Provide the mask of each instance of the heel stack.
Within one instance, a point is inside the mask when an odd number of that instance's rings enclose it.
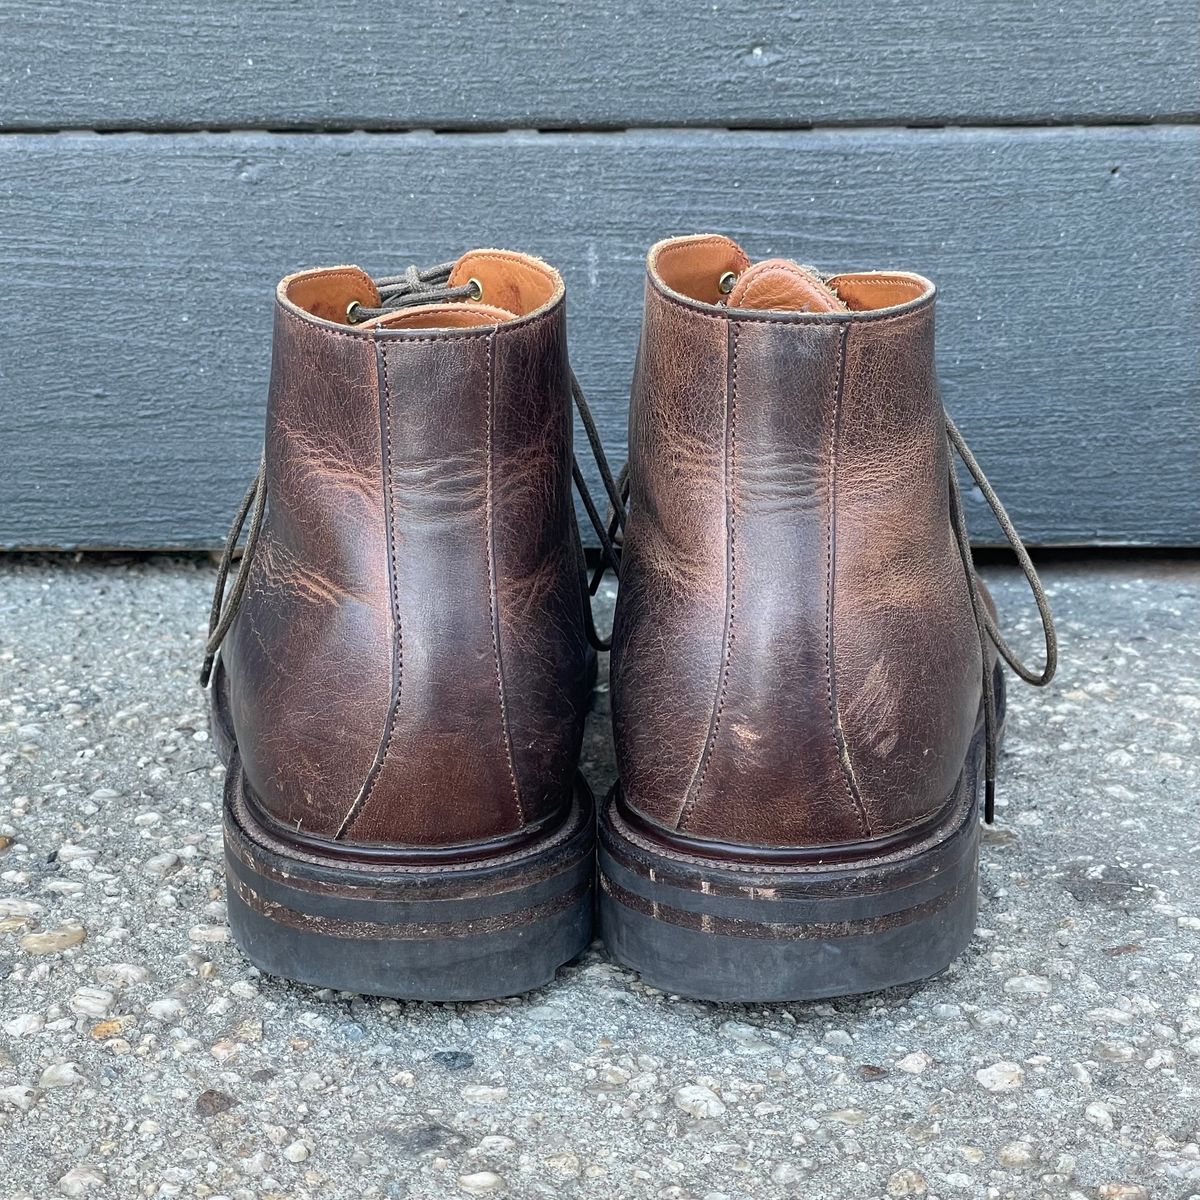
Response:
[[[780,1001],[813,999],[872,991],[934,975],[945,968],[970,942],[976,921],[979,841],[977,759],[974,754],[943,821],[918,841],[872,856],[796,864],[698,857],[658,842],[623,817],[615,788],[602,807],[599,838],[600,918],[606,947],[617,961],[638,971],[651,986],[692,998],[719,1001]]]
[[[241,766],[235,750],[228,767],[224,813],[228,917],[234,936],[248,958],[264,972],[319,986],[406,999],[464,1001],[514,995],[551,982],[557,969],[583,951],[592,939],[594,814],[590,791],[579,777],[572,808],[563,824],[537,844],[493,858],[426,866],[330,861],[279,841],[256,821],[244,797]]]

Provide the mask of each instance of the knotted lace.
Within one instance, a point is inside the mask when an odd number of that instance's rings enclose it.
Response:
[[[365,306],[353,301],[347,308],[347,319],[353,324],[380,317],[407,307],[440,302],[482,299],[482,289],[478,281],[472,278],[462,285],[449,285],[449,279],[456,263],[448,262],[424,269],[410,266],[401,275],[379,278],[375,283],[381,302],[379,306]]]
[[[619,485],[610,470],[595,421],[573,370],[570,374],[570,390],[609,501],[609,520],[602,520],[576,455],[572,454],[572,478],[601,545],[600,561],[590,584],[577,524],[572,516],[584,605],[587,638],[595,649],[605,651],[611,648],[611,638],[602,638],[596,630],[590,601],[608,568],[620,577],[620,536],[624,528],[625,472]],[[209,683],[217,653],[234,620],[248,584],[249,570],[260,535],[267,502],[265,454],[236,514],[225,541],[215,585],[200,681],[202,687]],[[401,275],[376,280],[381,302],[380,306],[364,306],[354,302],[347,307],[347,318],[352,325],[414,305],[482,298],[482,288],[474,278],[461,286],[448,284],[454,262],[423,269],[411,266]],[[235,582],[226,598],[226,589],[241,534],[248,517],[250,521]]]

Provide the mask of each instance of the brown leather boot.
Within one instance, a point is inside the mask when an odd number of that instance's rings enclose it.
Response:
[[[620,782],[604,806],[601,821],[601,921],[610,953],[663,990],[724,1001],[800,999],[865,991],[923,977],[944,968],[972,937],[976,911],[979,785],[987,777],[987,815],[1004,702],[996,650],[1032,682],[1047,683],[1054,670],[1054,633],[1036,575],[1007,518],[939,403],[933,356],[934,286],[909,273],[852,273],[825,279],[785,259],[751,264],[741,249],[723,236],[662,241],[649,254],[645,316],[630,413],[630,491],[612,657],[612,701]],[[949,451],[956,444],[995,509],[1031,581],[1045,622],[1048,661],[1038,676],[1019,665],[995,628],[990,598],[975,575]]]
[[[230,925],[248,957],[265,971],[312,983],[376,994],[447,1000],[501,996],[544,984],[591,939],[593,802],[576,764],[596,667],[572,500],[571,395],[561,276],[544,262],[522,255],[486,249],[441,267],[376,282],[355,266],[303,272],[278,285],[264,464],[235,521],[214,602],[208,662],[215,738],[228,764],[224,813]],[[251,520],[242,568],[227,602],[222,604],[228,560],[247,516]]]

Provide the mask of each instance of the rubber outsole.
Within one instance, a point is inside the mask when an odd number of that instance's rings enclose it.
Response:
[[[552,982],[558,968],[578,956],[590,943],[593,929],[595,815],[592,795],[583,777],[577,774],[570,808],[562,822],[535,843],[489,857],[475,853],[463,861],[420,866],[332,859],[282,840],[256,818],[222,696],[220,677],[213,677],[212,739],[227,768],[223,808],[228,920],[235,939],[249,960],[263,972],[303,983],[371,995],[429,1001],[471,1001],[516,995]]]
[[[277,841],[255,821],[246,803],[240,762],[235,754],[228,770],[224,813],[228,919],[235,938],[249,960],[265,972],[301,982],[365,994],[420,1000],[467,1001],[515,995],[550,983],[559,967],[585,950],[592,937],[594,858],[594,805],[581,777],[566,821],[545,843],[492,860],[478,858],[464,865],[402,868],[323,861]]]
[[[701,1000],[747,1002],[812,1000],[874,991],[936,975],[967,947],[976,922],[979,843],[978,797],[983,745],[977,737],[943,823],[916,843],[880,856],[794,866],[714,859],[684,854],[635,829],[621,817],[616,787],[602,806],[599,835],[600,919],[605,944],[611,956],[660,990]]]

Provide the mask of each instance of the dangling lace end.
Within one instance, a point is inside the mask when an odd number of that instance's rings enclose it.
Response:
[[[264,520],[267,496],[264,453],[257,472],[241,503],[225,541],[215,583],[203,663],[200,675],[200,686],[208,687],[216,654],[235,617],[249,580],[250,568]],[[241,531],[248,515],[250,522],[240,567],[232,590],[226,601],[225,590]]]
[[[985,798],[984,819],[986,824],[991,825],[995,823],[995,800],[996,784],[994,778],[988,778],[985,782]]]

